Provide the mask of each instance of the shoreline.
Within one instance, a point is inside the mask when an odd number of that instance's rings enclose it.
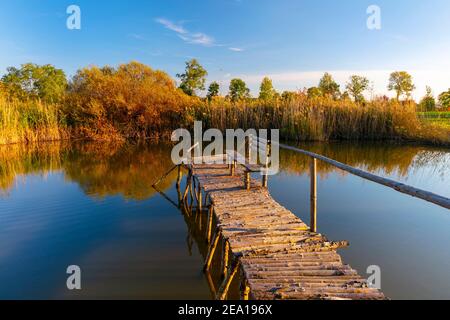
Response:
[[[450,142],[436,142],[424,140],[402,139],[403,138],[393,139],[343,139],[321,140],[299,140],[285,139],[281,138],[279,141],[294,145],[304,143],[347,143],[351,142],[358,143],[364,143],[368,142],[373,143],[384,143],[392,145],[401,145],[410,146],[425,147],[448,148],[450,153]],[[159,138],[151,137],[130,138],[116,139],[103,139],[81,138],[73,138],[54,139],[45,139],[32,141],[26,140],[8,143],[0,143],[0,147],[8,146],[25,145],[23,146],[56,143],[63,143],[61,142],[74,143],[80,142],[83,143],[97,143],[102,144],[115,143],[146,142],[150,141],[153,143],[171,143],[176,144],[166,137],[165,138],[157,137]]]

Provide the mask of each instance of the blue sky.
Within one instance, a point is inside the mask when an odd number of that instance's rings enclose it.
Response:
[[[73,75],[78,68],[89,65],[113,65],[136,60],[166,71],[173,77],[184,70],[184,61],[196,57],[209,71],[208,81],[219,81],[226,92],[230,78],[240,77],[247,81],[254,95],[262,78],[267,75],[273,78],[276,89],[298,89],[315,85],[325,70],[331,72],[342,86],[351,73],[367,75],[374,83],[375,94],[387,93],[388,74],[395,70],[406,70],[412,73],[417,86],[415,97],[422,96],[428,83],[437,95],[450,87],[450,2],[446,0],[370,0],[206,0],[202,1],[176,0],[94,0],[16,0],[0,2],[0,73],[4,72],[7,66],[17,66],[25,62],[50,63],[65,70],[68,75]],[[81,8],[82,30],[68,30],[66,8],[74,3]],[[369,16],[366,11],[373,3],[381,8],[381,30],[368,30],[366,23]]]

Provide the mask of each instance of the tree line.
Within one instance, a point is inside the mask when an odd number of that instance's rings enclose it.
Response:
[[[210,128],[282,128],[282,137],[295,140],[368,139],[416,139],[430,141],[448,141],[448,132],[427,127],[418,120],[416,103],[410,97],[415,87],[411,76],[405,72],[393,72],[389,82],[389,89],[396,92],[396,98],[374,97],[366,101],[365,94],[370,88],[370,81],[362,76],[352,75],[342,92],[340,86],[329,73],[325,73],[316,87],[297,91],[276,92],[270,78],[262,79],[258,98],[252,98],[247,84],[241,79],[231,79],[227,96],[221,96],[219,83],[213,82],[206,88],[208,73],[196,59],[186,62],[185,72],[177,75],[179,81],[178,85],[167,73],[137,62],[132,62],[115,67],[107,66],[100,67],[92,66],[78,70],[69,80],[62,70],[50,65],[25,64],[18,68],[10,67],[0,81],[0,144],[25,141],[57,140],[74,137],[78,139],[113,140],[136,138],[168,137],[173,130],[181,127],[190,128],[195,120],[203,121]],[[428,87],[427,94],[421,101],[428,110],[434,108],[437,103]],[[440,95],[438,103],[443,106],[450,106],[450,90]],[[201,92],[206,90],[206,96],[200,97]]]
[[[325,97],[330,97],[334,99],[352,99],[357,103],[365,103],[366,99],[364,94],[371,89],[371,84],[369,79],[363,76],[357,75],[351,75],[345,86],[345,90],[342,92],[339,84],[335,81],[330,73],[325,73],[319,82],[318,86],[306,89],[309,98]],[[193,96],[197,95],[199,91],[204,91],[206,80],[208,73],[195,58],[190,61],[186,62],[186,68],[184,73],[176,75],[181,81],[180,88],[188,95]],[[395,92],[397,101],[404,97],[407,100],[411,100],[412,93],[416,88],[413,82],[412,76],[406,71],[398,71],[391,73],[387,90]],[[427,87],[425,96],[421,100],[418,105],[419,110],[424,111],[435,111],[437,107],[445,109],[450,108],[450,89],[440,94],[437,101],[435,98],[430,87]],[[280,94],[275,90],[271,79],[266,77],[261,81],[258,99],[265,101],[276,99],[288,99],[293,96],[296,92],[289,91],[285,91]],[[250,91],[243,79],[235,78],[230,81],[228,92],[225,98],[235,101],[251,98]],[[209,101],[220,95],[220,84],[215,81],[208,86],[206,97]]]

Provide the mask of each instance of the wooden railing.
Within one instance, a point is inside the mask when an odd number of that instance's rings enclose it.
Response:
[[[311,164],[310,168],[311,174],[311,228],[315,233],[316,227],[317,203],[317,160],[322,161],[342,170],[362,178],[393,189],[399,192],[410,196],[415,197],[448,209],[450,209],[450,199],[434,193],[420,189],[389,179],[381,177],[336,161],[321,155],[284,144],[279,144],[279,147],[288,150],[303,154],[311,158]]]

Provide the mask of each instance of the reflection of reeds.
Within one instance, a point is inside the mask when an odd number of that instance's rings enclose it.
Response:
[[[7,191],[13,186],[15,179],[19,175],[45,173],[51,171],[60,169],[62,165],[62,159],[61,155],[66,147],[63,143],[56,142],[54,143],[47,143],[44,145],[30,144],[32,145],[21,145],[17,144],[13,145],[0,146],[0,191]]]
[[[330,158],[354,167],[358,167],[371,172],[376,172],[380,171],[387,175],[396,174],[402,177],[406,177],[412,168],[421,167],[429,163],[420,160],[433,158],[444,170],[449,166],[443,163],[446,153],[439,150],[424,150],[423,148],[415,146],[399,146],[394,144],[380,143],[362,144],[364,143],[304,143],[299,146],[302,148],[320,154],[324,155]],[[310,161],[309,157],[287,150],[280,150],[280,160],[281,170],[290,174],[309,174],[309,169]],[[336,168],[328,164],[318,161],[318,172],[323,177],[330,173],[335,172]],[[338,171],[344,175],[346,174],[342,171]]]
[[[101,143],[56,143],[0,146],[0,190],[6,192],[11,189],[16,178],[21,175],[46,173],[56,170],[64,172],[66,179],[79,184],[84,191],[91,196],[101,198],[113,195],[120,195],[129,199],[140,200],[146,199],[153,195],[155,191],[152,186],[158,179],[173,166],[170,156],[170,146],[165,145]],[[436,149],[431,151],[415,146],[399,146],[383,143],[359,144],[341,143],[303,143],[300,147],[326,156],[349,165],[362,168],[372,172],[382,171],[387,174],[397,174],[405,177],[409,172],[411,168],[419,168],[431,163],[436,164],[436,170],[446,171],[449,167],[447,154]],[[281,170],[290,174],[309,174],[309,159],[300,154],[282,149],[280,153]],[[176,182],[177,174],[176,170],[159,184],[159,190],[166,190]],[[335,172],[336,168],[319,161],[318,166],[319,174],[324,177],[329,173]]]
[[[97,144],[88,144],[81,148],[76,148],[70,152],[67,161],[64,166],[64,170],[66,175],[69,179],[78,183],[87,194],[100,198],[112,195],[121,195],[126,198],[138,200],[143,200],[149,197],[155,193],[152,184],[163,174],[169,170],[172,165],[169,147],[164,145],[153,145],[139,144],[137,145],[125,144],[118,148],[112,148],[108,143],[102,148]],[[174,172],[158,185],[161,190],[165,190],[173,184],[177,177],[177,173]]]
[[[0,146],[0,189],[6,192],[12,187],[17,176],[26,174],[45,173],[55,170],[62,170],[68,180],[78,183],[85,192],[91,196],[100,198],[112,195],[121,195],[130,199],[140,200],[148,198],[156,192],[151,185],[165,172],[171,167],[170,150],[168,146],[162,145],[147,145],[143,144],[135,145],[128,144],[94,143],[73,144],[63,143],[40,144]],[[177,178],[177,173],[173,171],[158,187],[163,190],[169,188]]]

